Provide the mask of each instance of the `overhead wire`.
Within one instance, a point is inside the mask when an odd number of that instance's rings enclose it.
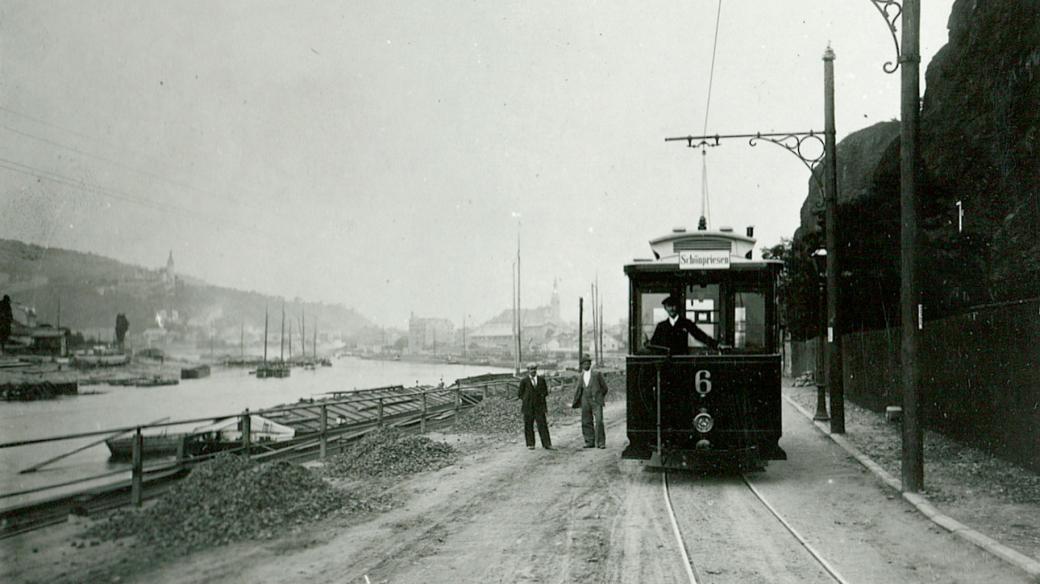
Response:
[[[242,226],[235,228],[234,221],[226,220],[219,220],[205,213],[200,213],[178,205],[160,202],[130,194],[120,190],[89,183],[54,172],[0,157],[0,167],[18,173],[53,182],[105,197],[149,208],[153,210],[173,212],[196,217],[224,228],[231,228],[252,235],[260,234],[269,237],[281,237],[274,234],[265,232],[252,226]]]
[[[90,184],[86,181],[65,176],[55,172],[28,165],[12,160],[0,158],[0,168],[46,180],[109,198],[118,200],[160,211],[170,211],[201,218],[212,223],[225,227],[236,222],[228,220],[218,220],[208,214],[200,213],[184,207],[167,203],[156,202],[115,189]],[[47,138],[0,123],[0,128],[10,133],[74,153],[80,156],[104,162],[125,170],[160,181],[175,187],[220,198],[230,203],[244,207],[251,207],[247,200],[194,185],[187,182],[167,177],[149,170],[142,169]],[[107,146],[104,141],[83,133],[13,109],[0,104],[0,111]],[[272,233],[268,233],[251,226],[242,226],[238,231],[249,234],[259,234],[269,237],[277,237]]]
[[[0,123],[0,128],[14,134],[72,152],[81,156],[101,161],[125,170],[155,179],[177,187],[225,199],[239,205],[246,206],[248,202],[242,199],[199,187],[183,181],[172,179],[148,170],[143,170],[100,155],[91,153],[59,142],[22,131]]]

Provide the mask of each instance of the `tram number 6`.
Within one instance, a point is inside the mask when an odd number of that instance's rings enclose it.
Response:
[[[706,370],[698,370],[695,375],[695,390],[702,397],[708,394],[712,388],[710,371]]]

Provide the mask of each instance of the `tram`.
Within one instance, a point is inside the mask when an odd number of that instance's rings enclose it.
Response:
[[[690,469],[733,467],[750,470],[764,468],[768,460],[787,459],[779,443],[781,435],[781,361],[777,301],[777,285],[782,263],[777,260],[752,259],[755,240],[751,226],[743,236],[726,227],[710,232],[702,219],[696,232],[678,228],[669,234],[650,241],[653,258],[637,259],[623,267],[629,282],[629,319],[627,367],[627,444],[623,458],[648,460],[651,467]]]

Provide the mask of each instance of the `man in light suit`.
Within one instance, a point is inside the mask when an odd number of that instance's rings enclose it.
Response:
[[[546,416],[547,412],[546,398],[548,394],[548,386],[544,377],[538,375],[537,364],[532,363],[528,367],[528,376],[522,379],[519,385],[518,396],[522,403],[522,410],[525,438],[528,449],[534,450],[535,446],[535,441],[533,425],[537,424],[539,438],[544,449],[553,450],[549,433]]]
[[[603,418],[603,410],[605,398],[608,388],[602,373],[592,370],[592,361],[590,357],[584,355],[580,362],[582,371],[576,382],[574,401],[571,408],[581,408],[582,431],[585,444],[584,448],[606,448],[605,441],[605,426]]]

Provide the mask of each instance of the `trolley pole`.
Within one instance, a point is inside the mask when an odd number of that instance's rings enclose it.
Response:
[[[901,263],[901,345],[903,408],[903,444],[901,473],[903,491],[916,493],[923,489],[923,433],[921,425],[919,372],[918,367],[918,332],[923,324],[917,279],[915,251],[917,240],[916,206],[919,108],[919,46],[920,0],[904,0],[902,14],[902,51],[899,57],[901,68],[901,157],[900,161]]]
[[[826,264],[827,304],[827,324],[825,382],[830,395],[831,414],[830,418],[831,432],[837,434],[845,434],[845,425],[841,344],[841,329],[839,319],[839,281],[840,267],[837,240],[837,170],[834,83],[834,53],[829,44],[823,56],[825,89],[825,172],[824,187],[827,260]]]

